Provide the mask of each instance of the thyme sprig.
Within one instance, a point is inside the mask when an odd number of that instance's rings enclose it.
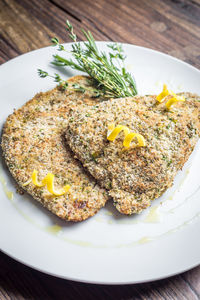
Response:
[[[63,90],[66,90],[68,86],[68,82],[62,79],[61,79],[60,75],[56,73],[53,75],[51,75],[47,72],[40,69],[38,69],[38,75],[42,78],[50,77],[54,79],[54,81],[59,83],[60,86],[62,86]]]
[[[52,63],[58,67],[63,66],[71,67],[73,69],[87,73],[94,81],[97,90],[101,90],[98,93],[106,97],[113,97],[117,98],[122,97],[135,96],[137,93],[136,83],[130,73],[126,70],[124,65],[125,57],[122,45],[116,43],[108,44],[109,52],[107,55],[104,51],[99,51],[92,35],[90,31],[87,32],[82,29],[82,31],[86,39],[84,43],[77,42],[77,37],[70,22],[67,19],[66,24],[66,29],[70,38],[73,42],[71,52],[73,59],[68,59],[58,55],[53,55],[54,59]],[[58,38],[54,38],[50,41],[56,46],[58,51],[68,52],[62,44],[60,44]],[[55,73],[54,79],[62,85],[64,81]],[[44,77],[45,72],[38,74],[42,77]]]
[[[58,82],[62,90],[74,91],[84,93],[87,91],[91,93],[91,97],[96,98],[101,97],[99,96],[104,96],[100,89],[96,89],[84,86],[81,85],[76,83],[69,86],[69,83],[65,80],[62,79],[59,74],[55,73],[56,74],[52,75],[47,72],[40,69],[38,69],[38,75],[42,78],[49,77],[53,78],[55,82]]]

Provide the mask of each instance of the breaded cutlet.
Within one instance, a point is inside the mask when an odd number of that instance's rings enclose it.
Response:
[[[68,80],[69,84],[68,90],[64,91],[59,87],[44,93],[39,93],[31,100],[26,103],[7,118],[3,130],[1,145],[3,150],[3,154],[6,163],[12,175],[20,187],[21,187],[48,209],[59,217],[68,221],[82,221],[95,214],[100,208],[104,206],[108,198],[106,191],[98,186],[95,180],[81,165],[73,156],[70,149],[66,147],[63,135],[67,127],[69,111],[74,107],[80,107],[84,102],[87,106],[96,104],[104,99],[98,98],[94,98],[92,94],[88,92],[85,93],[75,92],[69,88],[74,84],[80,84],[90,89],[92,82],[88,77],[80,76],[75,76]],[[38,180],[40,181],[49,173],[55,174],[54,184],[56,189],[61,189],[64,185],[69,184],[70,188],[69,192],[61,196],[55,196],[48,191],[46,186],[42,187],[35,186],[32,182],[26,186],[24,185],[30,178],[34,169],[38,171]]]
[[[128,214],[139,213],[150,205],[151,201],[160,196],[173,184],[174,177],[188,159],[199,138],[200,130],[200,97],[189,93],[185,93],[186,102],[179,102],[173,107],[173,111],[168,111],[164,103],[158,103],[155,96],[146,96],[142,97],[138,96],[131,98],[112,99],[101,103],[84,110],[75,109],[72,111],[69,125],[66,131],[66,140],[72,150],[78,158],[102,187],[106,188],[113,199],[116,207],[122,214]],[[139,133],[143,136],[146,142],[146,147],[139,147],[136,140],[132,140],[132,146],[126,151],[123,145],[124,135],[121,131],[114,141],[108,141],[107,137],[108,131],[108,126],[112,124],[127,126],[131,132]]]

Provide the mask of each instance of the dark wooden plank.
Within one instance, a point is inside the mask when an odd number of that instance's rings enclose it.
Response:
[[[45,46],[49,45],[49,41],[50,37],[54,34],[50,29],[46,27],[35,18],[29,14],[16,2],[12,0],[2,0],[0,3],[0,34],[2,38],[7,45],[10,49],[7,55],[11,58],[18,54],[26,52]],[[11,52],[12,49],[15,53]]]
[[[7,53],[4,53],[1,49],[0,51],[0,65],[9,60],[9,57],[5,54]]]
[[[0,259],[0,299],[10,299],[14,300],[28,299],[32,300],[37,299],[44,299],[48,300],[51,299],[48,294],[48,290],[45,290],[42,283],[32,270],[13,260],[1,252]]]
[[[25,52],[49,45],[49,37],[56,36],[63,41],[69,41],[63,24],[67,18],[72,22],[79,38],[83,38],[80,28],[89,29],[97,40],[111,40],[132,43],[148,47],[168,53],[180,58],[200,68],[200,0],[161,0],[122,0],[118,1],[112,0],[86,0],[82,1],[74,0],[69,1],[59,0],[32,0],[0,0],[0,63]],[[200,298],[200,267],[194,269],[178,276],[156,282],[129,286],[101,286],[73,282],[55,278],[33,270],[18,263],[1,253],[0,258],[0,299],[98,299],[132,299],[136,300],[143,299],[147,300],[186,299],[196,300]]]
[[[200,267],[196,268],[195,268],[190,271],[186,272],[181,275],[185,281],[189,284],[191,288],[198,297],[200,298]]]
[[[76,19],[47,0],[39,1],[17,0],[19,1],[9,0],[2,0],[0,3],[0,35],[5,43],[7,43],[7,48],[11,48],[7,53],[8,58],[12,58],[16,56],[16,54],[21,54],[32,50],[51,45],[50,38],[57,36],[62,41],[70,41],[65,30],[65,20],[68,19],[72,22],[79,38],[83,38],[80,26],[80,22],[76,17]],[[93,30],[94,38],[102,40],[107,40],[108,38],[101,33],[101,32],[94,28]],[[89,23],[84,26],[86,30],[92,27]]]
[[[70,40],[67,35],[65,28],[65,23],[66,19],[69,19],[74,25],[74,29],[76,30],[78,38],[82,38],[84,37],[82,32],[81,31],[81,27],[79,17],[72,14],[66,10],[62,9],[58,6],[54,5],[53,1],[44,0],[42,1],[35,0],[31,1],[27,0],[19,0],[16,2],[25,8],[29,14],[34,16],[45,26],[49,28],[54,31],[54,35],[58,36],[63,41],[70,41]],[[101,40],[107,38],[101,34],[95,27],[93,33],[96,40],[100,39]],[[85,29],[87,30],[92,28],[90,26],[86,24]]]
[[[64,24],[67,17],[73,22],[75,29],[79,37],[83,37],[80,31],[80,21],[84,28],[92,30],[96,39],[105,40],[115,40],[123,42],[128,42],[160,50],[189,62],[199,67],[200,43],[199,39],[200,29],[200,19],[192,17],[195,11],[198,16],[200,12],[200,6],[196,5],[194,9],[191,5],[184,6],[180,3],[189,1],[153,1],[135,0],[137,1],[123,0],[119,3],[115,1],[104,1],[98,0],[94,2],[90,0],[80,1],[78,5],[76,1],[53,0],[51,2],[44,0],[42,2],[36,1],[20,0],[16,2],[12,0],[4,0],[4,6],[1,11],[4,11],[2,21],[4,25],[4,15],[9,14],[8,25],[4,33],[4,37],[13,38],[16,48],[20,48],[21,53],[43,46],[49,45],[49,37],[55,35],[61,38],[62,41],[69,41],[65,31]],[[22,18],[18,22],[25,22],[27,31],[34,33],[31,39],[28,33],[21,30],[15,20],[15,14],[22,10]],[[25,42],[21,43],[19,37],[23,35]],[[36,38],[39,31],[41,38]],[[11,12],[14,11],[14,16]]]
[[[200,42],[199,38],[200,32],[200,6],[195,3],[194,5],[188,1],[184,1],[136,0],[106,1],[96,0],[95,2],[91,0],[80,1],[78,5],[76,1],[54,0],[52,1],[64,9],[70,11],[73,15],[77,15],[84,25],[85,22],[90,22],[96,26],[100,27],[102,32],[115,41],[126,42],[152,48],[175,56],[189,62],[200,68],[200,62],[198,57],[200,54]]]
[[[6,61],[9,60],[10,57],[15,57],[20,54],[16,51],[17,50],[13,48],[12,44],[9,44],[9,42],[3,38],[4,37],[0,35],[0,64],[1,64]]]

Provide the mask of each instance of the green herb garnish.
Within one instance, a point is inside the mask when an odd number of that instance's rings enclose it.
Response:
[[[135,96],[137,93],[136,83],[131,75],[125,68],[124,63],[125,59],[124,52],[121,45],[116,43],[106,45],[111,50],[108,54],[98,50],[96,43],[90,31],[87,32],[82,29],[82,31],[87,41],[83,42],[84,43],[77,42],[77,37],[73,30],[73,27],[67,19],[66,24],[66,29],[70,37],[73,42],[71,51],[67,51],[57,38],[53,38],[52,41],[53,45],[58,47],[58,51],[63,51],[70,52],[74,60],[65,58],[58,55],[54,55],[54,61],[51,63],[59,67],[67,66],[73,69],[87,73],[94,81],[94,86],[97,88],[93,90],[97,97],[101,96],[108,97],[116,97],[114,98]],[[64,89],[68,88],[67,82],[59,77],[58,73],[53,76],[40,69],[39,71],[39,76],[43,78],[48,76],[53,77],[55,81],[59,83]],[[84,93],[87,88],[75,85],[73,88],[78,91]]]
[[[76,83],[77,84],[72,84],[72,85],[70,88],[67,81],[62,79],[59,74],[55,73],[54,75],[51,75],[47,72],[40,69],[38,69],[38,75],[42,78],[49,77],[53,78],[55,82],[58,82],[60,87],[64,90],[74,91],[79,92],[85,93],[85,91],[88,91],[92,93],[93,94],[92,97],[98,97],[103,96],[103,95],[100,90],[92,88],[86,87],[87,86],[82,86]]]
[[[40,69],[38,69],[38,75],[42,78],[44,78],[48,76],[48,77],[52,77],[56,83],[57,81],[61,87],[62,85],[62,87],[64,90],[67,89],[68,85],[68,82],[62,79],[61,79],[60,75],[55,73],[54,75],[51,75],[47,72]]]

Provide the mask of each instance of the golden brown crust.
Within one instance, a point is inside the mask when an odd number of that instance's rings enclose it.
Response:
[[[102,186],[108,189],[110,194],[113,198],[117,208],[121,213],[128,214],[137,213],[149,206],[151,201],[163,194],[166,189],[171,186],[177,171],[181,169],[192,151],[198,139],[200,130],[200,97],[185,92],[186,102],[177,104],[173,109],[173,113],[165,110],[165,103],[157,104],[156,96],[149,96],[119,99],[113,99],[81,111],[77,109],[72,112],[72,115],[66,135],[67,142],[77,157]],[[136,147],[123,152],[123,140],[124,136],[122,131],[113,143],[107,140],[107,128],[110,123],[125,125],[133,132],[137,132],[143,135],[147,143],[147,147]]]
[[[45,187],[41,188],[36,187],[32,183],[23,188],[32,196],[60,218],[71,221],[81,221],[95,214],[104,205],[108,198],[107,193],[97,185],[95,180],[86,172],[77,160],[75,160],[69,149],[65,147],[63,136],[67,126],[69,112],[72,107],[77,107],[84,103],[91,105],[103,100],[93,98],[87,93],[83,94],[76,92],[64,92],[58,86],[56,88],[45,93],[40,93],[8,117],[4,126],[1,144],[5,160],[12,175],[21,187],[30,177],[34,169],[39,170],[39,179],[42,179],[49,171],[55,175],[55,186],[59,188],[66,184],[70,184],[71,188],[69,193],[62,196],[56,197],[50,194]],[[92,84],[88,77],[80,76],[75,76],[69,80],[69,84],[78,83],[89,86]]]

